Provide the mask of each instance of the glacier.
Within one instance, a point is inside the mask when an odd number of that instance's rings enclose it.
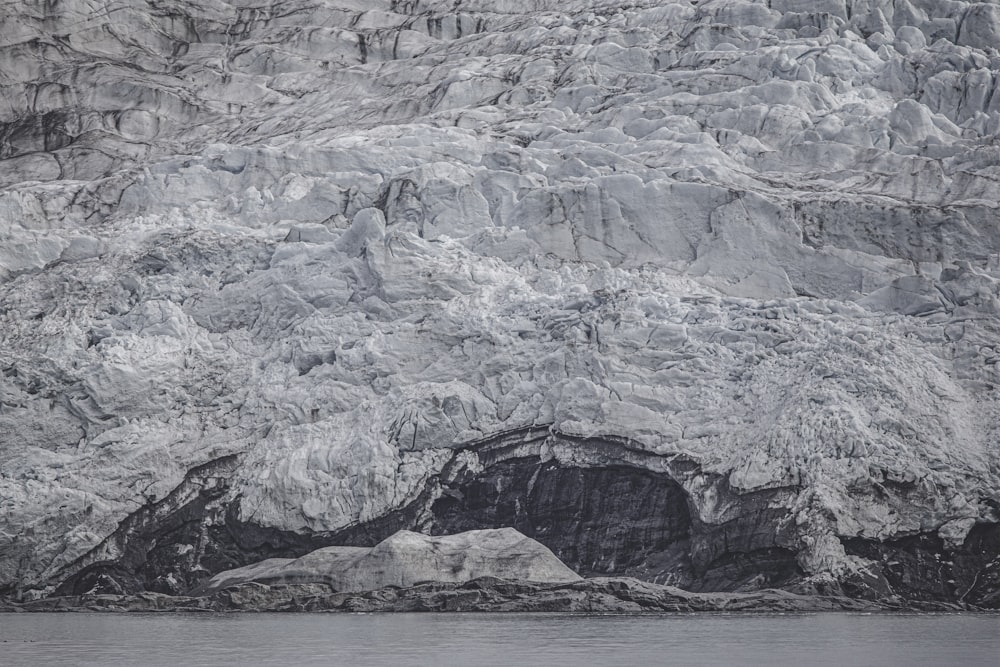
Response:
[[[282,0],[60,0],[6,4],[0,45],[0,592],[27,598],[65,590],[185,592],[219,572],[271,557],[295,558],[330,544],[374,545],[400,529],[442,533],[511,526],[536,539],[581,574],[622,574],[697,590],[786,590],[1000,605],[1000,3],[941,0]]]

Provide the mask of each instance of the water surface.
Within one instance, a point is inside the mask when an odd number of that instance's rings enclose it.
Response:
[[[928,666],[997,667],[1000,663],[1000,615],[943,614],[879,615],[836,613],[779,615],[711,614],[646,616],[606,616],[547,614],[174,614],[0,614],[0,665],[291,665],[390,665],[398,667],[433,665],[545,665],[550,666],[647,665],[710,666],[743,665],[834,667],[865,666]]]

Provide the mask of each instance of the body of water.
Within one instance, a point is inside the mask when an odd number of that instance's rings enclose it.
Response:
[[[866,666],[926,666],[997,667],[1000,663],[1000,615],[947,614],[875,615],[841,613],[769,615],[704,614],[648,616],[603,616],[547,614],[147,614],[75,613],[71,614],[0,614],[0,665],[142,665],[278,665],[296,667],[316,665],[390,665],[396,667],[435,665],[544,665],[548,666],[647,665],[709,666],[736,665],[835,667]]]

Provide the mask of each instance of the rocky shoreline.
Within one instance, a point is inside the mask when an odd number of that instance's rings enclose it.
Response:
[[[255,582],[240,584],[203,596],[177,596],[148,592],[126,595],[98,594],[51,597],[21,603],[0,600],[0,612],[391,612],[540,612],[637,614],[693,612],[787,613],[798,612],[989,612],[965,603],[859,600],[841,596],[803,595],[772,589],[743,593],[695,593],[625,577],[595,578],[556,584],[506,580],[488,576],[462,583],[431,582],[403,588],[389,587],[365,592],[336,592],[326,584],[267,585]]]

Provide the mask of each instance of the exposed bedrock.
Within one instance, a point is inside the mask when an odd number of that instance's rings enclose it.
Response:
[[[20,603],[0,599],[0,612],[103,611],[175,612],[180,611],[245,611],[446,612],[456,611],[627,613],[702,612],[706,611],[745,612],[894,611],[901,606],[840,596],[800,595],[772,589],[751,593],[693,593],[671,586],[654,584],[630,578],[590,578],[561,583],[544,583],[484,577],[465,582],[429,582],[402,588],[396,586],[364,591],[337,592],[325,583],[265,584],[254,581],[235,584],[207,595],[181,596],[147,592],[132,594],[98,593],[49,597]],[[953,611],[962,609],[961,605],[937,602],[914,605],[918,609]]]

